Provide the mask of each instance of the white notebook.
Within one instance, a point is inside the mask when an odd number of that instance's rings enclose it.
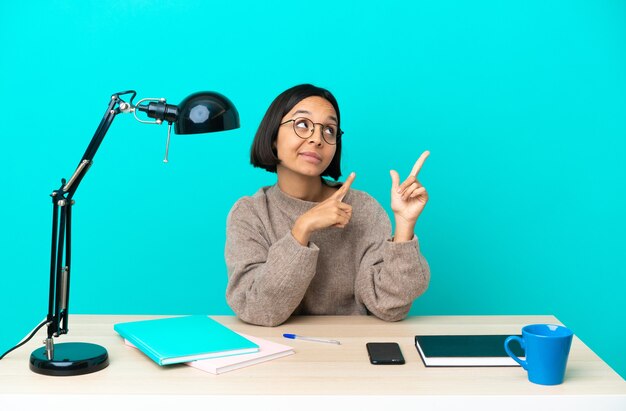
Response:
[[[220,374],[264,362],[294,354],[295,352],[292,347],[280,344],[270,341],[241,333],[237,333],[259,346],[259,351],[254,353],[236,355],[189,362],[184,364],[214,374]],[[125,344],[133,347],[135,346],[126,339]]]

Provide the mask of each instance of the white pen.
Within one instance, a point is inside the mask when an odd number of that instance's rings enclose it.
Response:
[[[283,337],[290,339],[298,339],[308,341],[333,344],[340,345],[341,345],[340,341],[327,339],[309,337],[301,336],[294,334],[283,334]]]

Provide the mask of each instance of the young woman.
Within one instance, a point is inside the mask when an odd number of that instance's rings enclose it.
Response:
[[[225,255],[229,278],[226,294],[228,304],[243,321],[264,326],[275,326],[284,322],[292,315],[357,315],[372,314],[386,321],[398,321],[406,316],[413,301],[426,290],[430,277],[429,266],[420,252],[414,226],[428,199],[427,193],[416,177],[429,153],[425,152],[418,160],[408,178],[400,185],[398,173],[392,170],[391,206],[396,224],[396,231],[392,237],[390,219],[376,200],[364,192],[349,188],[356,177],[351,173],[342,186],[321,177],[328,176],[336,180],[340,177],[341,134],[339,107],[333,95],[325,89],[305,84],[286,90],[273,101],[260,124],[251,149],[251,164],[277,174],[277,184],[262,188],[252,196],[243,197],[235,203],[228,216]]]

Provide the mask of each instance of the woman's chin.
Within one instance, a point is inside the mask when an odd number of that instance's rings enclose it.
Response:
[[[300,164],[295,167],[286,167],[283,165],[284,168],[288,169],[292,172],[303,176],[312,177],[319,177],[323,172],[327,168],[320,164],[318,165],[310,164]]]
[[[322,165],[310,165],[312,166],[304,167],[300,167],[300,173],[307,176],[314,177],[314,176],[318,177],[323,173],[326,168]]]

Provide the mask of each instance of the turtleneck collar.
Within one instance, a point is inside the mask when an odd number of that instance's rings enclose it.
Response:
[[[319,204],[319,202],[315,202],[303,200],[290,196],[281,190],[277,183],[266,190],[266,195],[270,201],[289,214],[298,216],[308,211],[315,206]],[[333,187],[339,187],[343,184],[339,182],[331,182],[324,180],[324,184]],[[348,192],[342,201],[348,204],[351,196],[351,190],[348,190]]]

